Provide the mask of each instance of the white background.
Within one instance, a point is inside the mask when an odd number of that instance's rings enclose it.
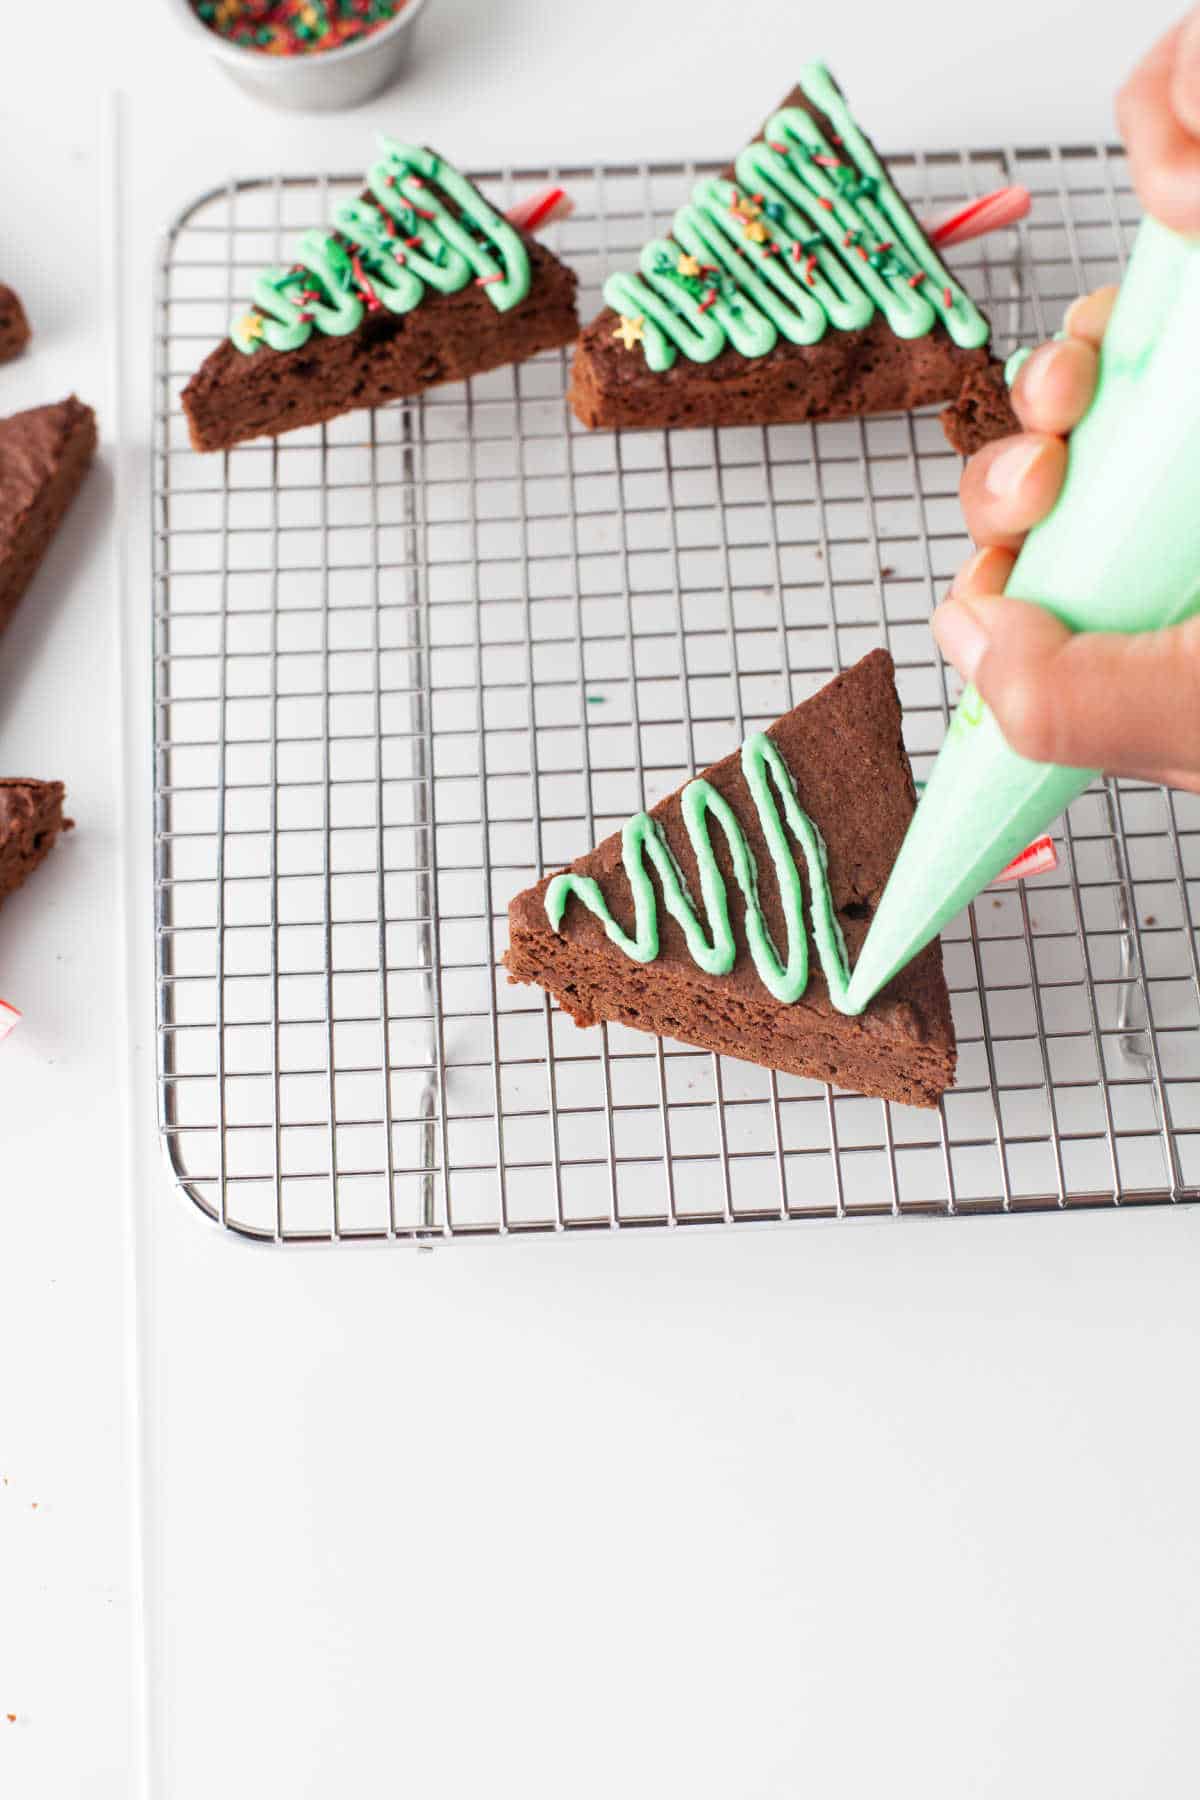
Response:
[[[1155,1796],[1194,1794],[1199,1577],[1196,1544],[1197,1218],[1168,1213],[453,1247],[435,1254],[257,1251],[223,1238],[170,1192],[151,1127],[146,465],[151,267],[157,233],[191,196],[233,174],[356,166],[378,125],[441,144],[461,163],[710,152],[737,145],[808,55],[825,55],[883,147],[1105,136],[1117,79],[1174,10],[1055,0],[835,7],[646,0],[640,9],[570,0],[430,0],[409,82],[357,116],[313,121],[264,112],[171,29],[166,0],[4,8],[0,274],[23,290],[38,335],[32,353],[0,374],[0,412],[78,391],[101,412],[103,457],[0,649],[1,772],[64,777],[80,828],[0,917],[0,990],[27,1013],[0,1060],[0,1792],[17,1800],[125,1800],[139,1788],[142,1579],[145,1572],[155,1800],[375,1800],[375,1796],[735,1796]],[[143,1401],[148,1451],[144,1531],[134,1422]],[[115,141],[127,180],[111,193]]]

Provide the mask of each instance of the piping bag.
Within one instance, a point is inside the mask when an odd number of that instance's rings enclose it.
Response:
[[[1069,437],[1067,478],[1052,512],[1029,533],[1007,584],[1006,593],[1041,604],[1076,631],[1138,632],[1170,626],[1200,609],[1200,240],[1188,240],[1147,217],[1142,225],[1101,347],[1098,385],[1090,409]],[[1012,752],[978,693],[968,685],[956,710],[852,973],[844,1010],[855,1014],[1090,784],[1098,772],[1030,761]]]

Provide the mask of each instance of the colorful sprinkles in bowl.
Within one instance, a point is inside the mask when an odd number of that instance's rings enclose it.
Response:
[[[271,55],[291,55],[327,51],[344,46],[376,32],[402,12],[408,0],[191,0],[196,16],[216,34],[234,44]]]

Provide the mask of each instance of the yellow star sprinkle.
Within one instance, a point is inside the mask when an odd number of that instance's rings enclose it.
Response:
[[[756,219],[760,216],[761,210],[757,203],[747,196],[739,195],[731,206],[731,210],[740,217],[746,220]]]
[[[743,237],[758,243],[766,242],[770,234],[760,220],[752,219],[745,222],[743,226]]]
[[[638,343],[644,341],[644,318],[640,316],[622,316],[618,327],[612,334],[614,338],[619,338],[626,349],[631,349]]]
[[[682,275],[694,277],[701,273],[701,264],[696,256],[682,252],[676,264],[677,272]]]
[[[244,337],[251,339],[261,338],[263,333],[263,319],[261,315],[256,313],[247,313],[238,322],[238,327]]]

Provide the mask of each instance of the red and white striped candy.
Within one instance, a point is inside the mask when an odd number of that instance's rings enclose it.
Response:
[[[20,1021],[22,1016],[20,1011],[4,1000],[0,999],[0,1041],[7,1037]]]
[[[556,219],[568,217],[574,211],[574,203],[561,186],[548,186],[537,191],[508,209],[504,217],[521,231],[532,232]]]
[[[1057,868],[1057,854],[1052,838],[1048,835],[1043,835],[1030,844],[1001,871],[995,879],[996,883],[1016,880],[1052,871]]]
[[[932,243],[940,249],[969,240],[1017,222],[1030,212],[1031,196],[1024,186],[1013,185],[1000,188],[926,222],[925,229]]]

